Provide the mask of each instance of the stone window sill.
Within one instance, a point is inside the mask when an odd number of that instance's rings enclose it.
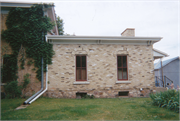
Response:
[[[81,81],[77,82],[77,81],[72,84],[89,84],[91,82],[85,81]]]
[[[116,81],[116,85],[118,83],[131,83],[131,81]]]

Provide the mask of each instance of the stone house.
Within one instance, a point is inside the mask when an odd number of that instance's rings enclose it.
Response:
[[[135,37],[135,29],[131,28],[127,28],[124,32],[121,33],[121,36],[59,36],[57,31],[57,27],[55,26],[51,33],[47,33],[46,37],[46,41],[53,44],[53,48],[55,52],[53,59],[53,64],[48,66],[48,72],[44,73],[44,82],[43,87],[36,77],[36,73],[32,71],[33,65],[29,66],[26,60],[25,65],[25,69],[18,69],[18,80],[19,84],[22,82],[24,74],[29,73],[31,74],[30,78],[31,82],[23,92],[23,95],[32,97],[28,102],[32,102],[42,95],[50,97],[61,98],[76,98],[77,96],[81,96],[85,94],[93,95],[97,98],[108,98],[120,96],[128,96],[132,97],[147,96],[151,91],[155,90],[154,73],[154,67],[153,60],[159,58],[159,55],[165,55],[160,51],[155,51],[153,48],[153,44],[161,40],[161,37]],[[8,12],[11,7],[24,7],[28,8],[33,4],[23,3],[1,3],[1,30],[6,28],[5,22]],[[1,51],[1,64],[3,64],[3,54],[11,54],[11,49],[8,44],[1,40],[1,50],[7,45],[7,51]],[[52,21],[56,21],[54,9],[53,7],[45,11],[45,15],[49,16]],[[33,94],[37,92],[38,93],[35,97]]]
[[[30,79],[31,81],[27,88],[21,93],[26,96],[30,96],[34,94],[32,93],[38,92],[41,88],[41,83],[36,77],[36,73],[33,71],[31,70],[34,68],[33,64],[32,66],[28,66],[27,61],[28,63],[28,59],[26,59],[25,64],[25,69],[18,68],[18,80],[19,84],[21,84],[23,80],[25,74],[29,73],[30,75],[31,73]],[[7,17],[10,10],[12,8],[18,7],[27,9],[31,7],[33,4],[34,3],[11,2],[0,2],[1,12],[1,23],[0,32],[7,29],[6,24],[5,25]],[[3,65],[4,64],[8,63],[6,58],[2,57],[5,55],[9,55],[13,53],[12,52],[11,48],[7,42],[1,39],[0,43],[1,47],[1,52],[0,50],[1,57],[0,55],[1,59],[0,58],[1,68]],[[53,7],[45,8],[44,11],[44,15],[50,18],[52,22],[56,22],[56,17],[54,7],[52,6]],[[49,35],[59,35],[57,26],[53,26],[55,27],[51,30],[51,32],[46,33]],[[5,82],[1,81],[1,90],[3,93],[3,86],[6,85],[6,80]],[[20,51],[25,51],[22,47]],[[20,64],[18,60],[18,66],[20,66]],[[20,53],[18,59],[19,61],[20,58]],[[44,74],[44,79],[46,76],[46,74]]]
[[[132,28],[127,28],[123,33],[122,31],[121,36],[63,36],[47,35],[46,38],[48,42],[52,43],[54,48],[55,54],[53,58],[53,64],[48,66],[48,89],[45,95],[49,97],[64,98],[76,98],[77,95],[81,95],[86,94],[93,95],[98,98],[107,98],[119,96],[128,96],[132,97],[147,96],[151,91],[155,90],[154,73],[154,66],[153,61],[157,58],[157,54],[153,49],[153,44],[161,40],[161,37],[135,37],[135,30]],[[157,52],[160,54],[163,54],[161,52]]]

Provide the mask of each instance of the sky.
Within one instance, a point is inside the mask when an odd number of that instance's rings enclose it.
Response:
[[[164,60],[175,57],[180,56],[180,14],[180,0],[110,0],[112,1],[104,0],[57,0],[51,1],[47,0],[39,1],[34,0],[28,1],[26,2],[54,2],[55,6],[55,11],[57,15],[64,20],[64,28],[65,34],[75,35],[102,36],[121,36],[121,32],[122,32],[127,28],[135,28],[135,36],[152,37],[164,37],[161,41],[154,44],[153,47],[168,54],[170,56],[163,59]],[[21,1],[19,0],[13,0],[16,1]]]

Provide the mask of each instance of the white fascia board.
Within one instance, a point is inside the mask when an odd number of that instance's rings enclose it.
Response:
[[[156,42],[161,40],[163,38],[161,37],[130,37],[114,36],[70,36],[54,35],[47,35],[48,39],[57,40],[125,40],[125,41],[129,40],[133,41],[132,40],[136,41],[134,40],[145,41],[154,41]]]
[[[22,3],[18,2],[20,3],[15,2],[17,3],[13,2],[1,2],[1,8],[4,7],[18,7],[29,8],[34,4],[32,3]]]
[[[34,4],[30,3],[20,3],[6,2],[1,2],[0,4],[1,10],[1,14],[8,14],[11,8],[17,7],[24,8],[29,8]]]
[[[131,43],[140,44],[142,43],[147,44],[147,42],[151,42],[151,44],[155,44],[154,43],[159,41],[163,38],[161,37],[129,37],[113,36],[65,36],[59,35],[61,36],[57,35],[46,35],[47,39],[50,40],[51,43],[58,44],[58,43],[61,44],[66,44],[64,43],[68,44],[73,43],[71,44],[80,43],[86,43],[97,44],[95,43],[104,44],[110,44],[127,43]],[[90,42],[85,42],[85,41],[89,41]]]

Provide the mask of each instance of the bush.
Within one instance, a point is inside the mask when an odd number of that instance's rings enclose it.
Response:
[[[160,107],[165,108],[172,110],[176,111],[174,112],[179,112],[180,107],[179,106],[179,91],[173,90],[169,90],[167,91],[154,94],[150,94],[150,96],[153,102],[152,103],[152,104]]]
[[[6,84],[4,88],[5,90],[5,94],[3,95],[7,97],[5,98],[17,98],[21,97],[22,92],[23,88],[24,90],[30,82],[29,76],[31,75],[27,73],[27,74],[24,75],[24,77],[23,84],[18,86],[18,81],[12,81],[8,83],[7,82],[7,86]]]
[[[5,88],[6,98],[14,98],[18,97],[18,99],[21,95],[21,88],[23,87],[19,86],[18,85],[18,81],[12,81],[6,85],[5,84]]]
[[[94,95],[86,95],[81,97],[84,99],[94,99],[95,98]]]
[[[24,81],[23,79],[24,82],[22,86],[23,89],[27,87],[27,86],[30,82],[29,76],[31,75],[28,73],[25,75],[24,76]]]

